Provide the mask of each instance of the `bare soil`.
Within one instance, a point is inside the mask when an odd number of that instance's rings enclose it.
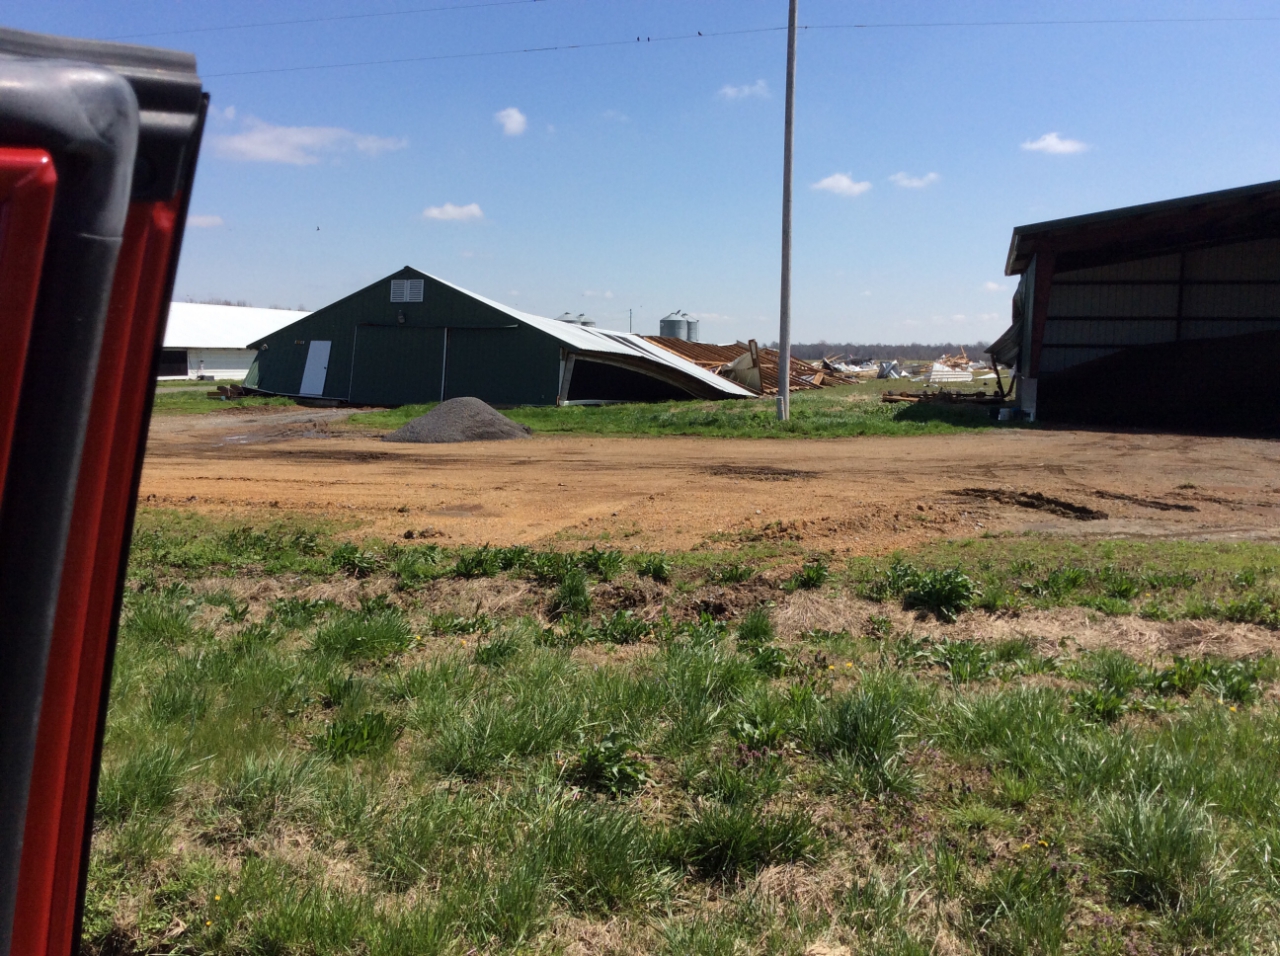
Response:
[[[153,424],[140,494],[145,503],[228,517],[260,517],[269,507],[338,519],[382,536],[425,536],[449,544],[539,544],[607,539],[629,549],[733,548],[754,541],[789,541],[839,554],[880,554],[937,538],[1023,530],[1059,531],[1083,536],[1280,540],[1280,443],[1269,440],[1067,430],[1010,430],[944,436],[787,440],[541,436],[522,442],[479,442],[453,446],[383,444],[378,433],[349,426],[345,410],[265,408],[157,418]]]

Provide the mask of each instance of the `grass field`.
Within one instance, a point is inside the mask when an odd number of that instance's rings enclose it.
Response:
[[[597,952],[706,954],[831,952],[1032,954],[1274,951],[1280,943],[1280,721],[1272,657],[1136,659],[1116,650],[1083,652],[1028,636],[998,641],[921,636],[927,622],[957,617],[973,627],[1038,608],[1087,607],[1092,615],[1211,618],[1277,626],[1280,550],[1276,546],[1074,541],[1034,536],[953,542],[938,550],[834,567],[790,544],[747,543],[716,553],[627,555],[597,548],[568,553],[361,541],[353,529],[288,521],[248,528],[154,511],[140,517],[114,679],[84,928],[90,952],[343,953]],[[855,609],[841,629],[794,631],[779,624],[799,598]]]
[[[234,407],[292,406],[296,403],[289,398],[264,396],[247,396],[233,400],[224,400],[208,397],[206,393],[216,389],[216,383],[200,383],[209,387],[200,389],[164,387],[166,383],[158,383],[153,403],[153,413],[157,415],[183,415],[208,413]]]
[[[881,404],[878,397],[884,390],[921,389],[919,382],[872,382],[793,394],[791,421],[777,422],[775,398],[722,402],[688,401],[600,406],[526,407],[504,410],[505,415],[544,434],[647,435],[699,435],[713,437],[848,437],[870,435],[914,435],[943,434],[992,428],[1029,427],[1026,423],[992,421],[986,409],[939,405]],[[285,406],[296,404],[291,398],[250,396],[230,402],[207,398],[205,391],[157,388],[154,409],[158,415],[211,413],[232,407]],[[390,431],[435,407],[434,403],[355,413],[348,421],[354,426]],[[984,382],[956,386],[964,390],[992,389],[992,383]]]
[[[693,401],[601,406],[534,407],[503,410],[507,416],[544,434],[578,433],[608,435],[697,435],[717,437],[842,437],[872,435],[942,434],[998,427],[1019,427],[1017,423],[999,423],[992,421],[986,409],[936,405],[880,404],[879,397],[884,390],[921,389],[919,382],[872,382],[793,394],[791,421],[777,421],[775,398],[719,402]],[[351,423],[381,430],[391,430],[431,409],[434,405],[414,405],[354,416]],[[993,383],[973,383],[971,389],[984,385],[991,391]]]

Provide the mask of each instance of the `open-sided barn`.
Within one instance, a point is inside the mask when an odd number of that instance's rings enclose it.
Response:
[[[1240,386],[1280,362],[1280,181],[1250,186],[1014,228],[1005,274],[1022,276],[1014,298],[1012,326],[987,351],[1001,363],[1016,366],[1016,394],[1022,408],[1041,420],[1194,429],[1273,430],[1280,426],[1280,396],[1274,388]]]
[[[542,405],[613,401],[644,401],[680,398],[745,398],[754,393],[635,335],[611,332],[522,313],[407,266],[401,270],[251,344],[258,354],[244,384],[264,392],[369,405],[396,405],[432,402],[471,395],[495,405]]]

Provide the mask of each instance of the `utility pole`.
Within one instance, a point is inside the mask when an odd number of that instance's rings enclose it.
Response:
[[[630,335],[632,332],[632,309],[629,309],[629,328],[628,330]]]
[[[777,414],[780,421],[789,420],[791,288],[792,165],[794,94],[798,0],[790,0],[789,15],[785,98],[781,279]]]

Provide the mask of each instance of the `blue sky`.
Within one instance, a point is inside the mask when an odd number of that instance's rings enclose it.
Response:
[[[407,264],[538,315],[584,312],[607,327],[655,332],[659,318],[676,308],[701,317],[704,340],[776,339],[785,32],[770,32],[548,52],[271,73],[243,71],[458,54],[782,26],[787,0],[545,0],[476,6],[476,0],[129,0],[5,0],[0,15],[5,26],[94,38],[116,38],[194,51],[213,100],[175,295],[315,309]],[[793,313],[796,341],[990,341],[1006,326],[1012,284],[1001,272],[1013,225],[1280,178],[1280,18],[1276,21],[806,30],[800,34],[796,110]],[[801,24],[1280,16],[1278,0],[1125,0],[1019,3],[997,0],[801,0]],[[396,14],[239,29],[207,28],[372,13]]]

